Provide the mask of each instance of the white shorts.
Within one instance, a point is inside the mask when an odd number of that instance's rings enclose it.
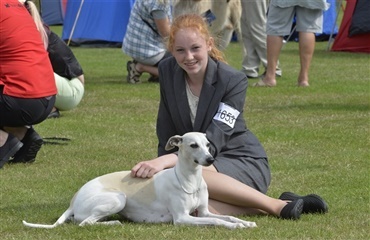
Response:
[[[303,32],[322,33],[323,19],[323,10],[319,9],[310,9],[297,6],[292,7],[282,8],[270,4],[268,12],[266,27],[266,31],[267,35],[281,36],[285,36],[291,33],[294,16],[296,16],[296,32]]]
[[[70,110],[76,107],[80,102],[84,94],[84,86],[80,80],[78,78],[74,78],[70,80],[66,78],[62,77],[55,73],[54,74],[55,80],[57,88],[57,92],[55,106],[58,110],[65,111]]]

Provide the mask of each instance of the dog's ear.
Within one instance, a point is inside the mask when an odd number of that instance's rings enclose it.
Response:
[[[182,137],[179,135],[174,135],[176,136],[172,136],[168,141],[165,147],[166,152],[167,151],[172,149],[177,146],[177,148],[182,141]]]

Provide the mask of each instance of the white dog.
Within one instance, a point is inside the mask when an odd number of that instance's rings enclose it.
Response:
[[[172,222],[176,224],[223,226],[232,229],[237,228],[256,227],[256,223],[241,220],[235,217],[215,214],[210,213],[208,209],[208,193],[206,184],[202,176],[202,166],[209,166],[215,161],[208,150],[210,144],[203,133],[191,132],[180,136],[176,135],[170,138],[166,146],[167,151],[178,146],[178,161],[175,167],[164,170],[147,179],[130,177],[130,171],[124,171],[107,174],[96,178],[84,184],[72,199],[69,207],[53,225],[34,224],[23,221],[24,226],[43,228],[54,228],[73,216],[74,220],[81,226],[95,224],[121,224],[119,220],[103,222],[103,219],[114,214],[118,214],[134,222]],[[197,211],[197,217],[190,215]]]
[[[241,42],[242,37],[240,24],[242,11],[240,0],[174,0],[174,8],[173,12],[175,17],[179,15],[187,13],[191,13],[202,14],[208,10],[210,10],[214,14],[216,18],[211,24],[210,29],[217,38],[218,42],[218,46],[221,50],[225,49],[228,45],[231,39],[233,32],[235,31],[237,35],[239,42]]]

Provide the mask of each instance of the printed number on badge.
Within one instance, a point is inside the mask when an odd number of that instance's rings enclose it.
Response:
[[[216,120],[220,121],[226,124],[232,128],[234,128],[235,122],[240,113],[239,111],[226,104],[221,102],[220,104],[217,112],[213,119]]]

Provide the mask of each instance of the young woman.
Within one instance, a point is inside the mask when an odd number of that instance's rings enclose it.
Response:
[[[235,215],[265,213],[287,219],[298,219],[302,212],[326,212],[328,207],[324,200],[316,195],[299,196],[288,192],[282,194],[281,199],[275,199],[265,195],[270,183],[270,171],[266,154],[261,144],[252,132],[248,130],[243,115],[243,111],[246,94],[247,82],[245,74],[232,68],[225,63],[220,51],[215,47],[214,42],[203,19],[197,15],[182,15],[176,19],[172,25],[169,37],[168,48],[173,56],[161,62],[159,66],[160,94],[160,103],[157,122],[157,134],[159,141],[157,158],[136,164],[132,169],[132,176],[144,178],[152,177],[156,173],[166,168],[173,167],[177,160],[176,152],[165,150],[165,144],[171,136],[192,131],[204,132],[211,144],[210,151],[215,158],[215,162],[212,166],[204,168],[203,176],[208,186],[210,210],[215,213]]]

